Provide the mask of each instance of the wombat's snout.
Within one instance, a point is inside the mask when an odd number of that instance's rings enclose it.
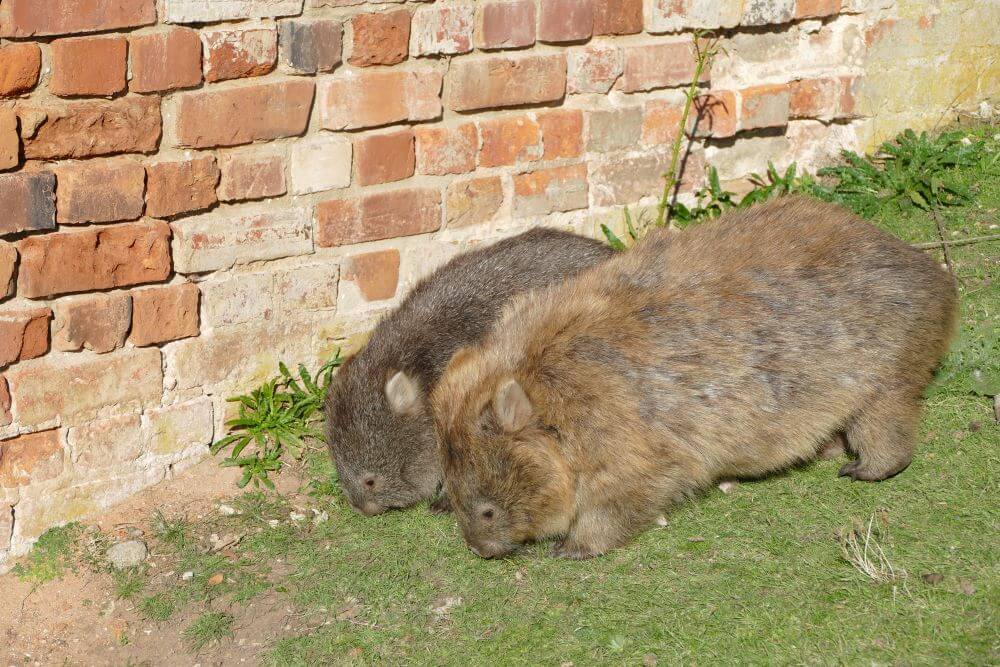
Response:
[[[470,549],[477,555],[483,558],[489,559],[504,556],[512,551],[514,547],[497,542],[488,541],[476,543],[469,542]]]

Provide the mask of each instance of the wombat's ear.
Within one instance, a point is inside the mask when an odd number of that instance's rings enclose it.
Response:
[[[392,410],[397,414],[408,414],[415,410],[419,402],[420,390],[416,382],[402,371],[391,373],[385,387],[386,396]]]
[[[532,417],[533,408],[529,398],[516,380],[510,379],[499,385],[493,400],[493,409],[499,423],[506,432],[516,432],[525,427]]]

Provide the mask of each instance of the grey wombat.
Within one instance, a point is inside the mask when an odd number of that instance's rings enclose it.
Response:
[[[418,284],[395,311],[380,322],[364,349],[344,364],[335,377],[326,397],[327,439],[346,497],[357,510],[370,516],[392,508],[402,508],[434,496],[442,480],[434,426],[426,398],[455,350],[480,339],[489,330],[504,306],[517,293],[560,281],[611,256],[614,251],[596,240],[561,231],[539,228],[457,257]],[[448,510],[446,497],[435,503],[435,510]]]
[[[654,234],[632,250],[568,282],[516,298],[484,341],[456,353],[431,398],[439,433],[446,488],[465,538],[475,552],[485,557],[504,555],[526,541],[558,537],[555,555],[582,559],[603,553],[643,530],[663,508],[720,478],[758,476],[810,458],[842,432],[856,457],[840,472],[857,480],[881,480],[903,470],[911,460],[923,393],[955,329],[957,296],[953,280],[930,258],[837,206],[787,197],[678,234]]]

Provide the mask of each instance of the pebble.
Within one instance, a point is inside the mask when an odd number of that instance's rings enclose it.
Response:
[[[131,540],[133,541],[122,542],[114,545],[109,548],[106,554],[108,560],[113,567],[120,570],[138,565],[146,559],[148,552],[146,544],[139,540]]]
[[[222,515],[227,516],[233,516],[237,514],[237,510],[229,505],[223,504],[219,506],[219,511]]]

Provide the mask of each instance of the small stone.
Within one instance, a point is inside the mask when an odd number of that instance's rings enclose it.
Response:
[[[941,583],[944,579],[944,575],[937,573],[925,573],[921,575],[921,579],[926,583],[930,585],[935,585]]]
[[[656,655],[652,653],[646,653],[642,659],[642,663],[644,667],[656,667],[658,663],[658,660]]]
[[[223,504],[219,506],[219,511],[222,515],[227,516],[233,516],[238,513],[236,509],[229,505]]]
[[[181,579],[184,581],[188,581],[192,580],[194,575],[193,571],[187,571],[182,574]]]
[[[701,536],[697,536],[687,539],[691,543],[700,543],[705,542],[705,538]]]
[[[656,518],[656,523],[659,527],[664,528],[668,526],[669,522],[665,515],[661,515]]]
[[[281,523],[277,520],[270,520],[269,519],[268,524],[270,528],[277,528],[280,524]]]
[[[726,494],[730,493],[738,486],[738,482],[729,480],[719,483],[718,486],[719,490]]]
[[[304,514],[294,511],[290,513],[289,518],[293,521],[298,522],[302,521],[306,518]]]
[[[329,520],[329,516],[328,512],[319,510],[314,508],[312,511],[314,512],[313,523],[314,525],[318,525],[324,523]]]
[[[139,540],[133,540],[116,544],[109,548],[106,554],[108,560],[115,569],[121,570],[138,565],[146,559],[148,552],[146,544]]]

